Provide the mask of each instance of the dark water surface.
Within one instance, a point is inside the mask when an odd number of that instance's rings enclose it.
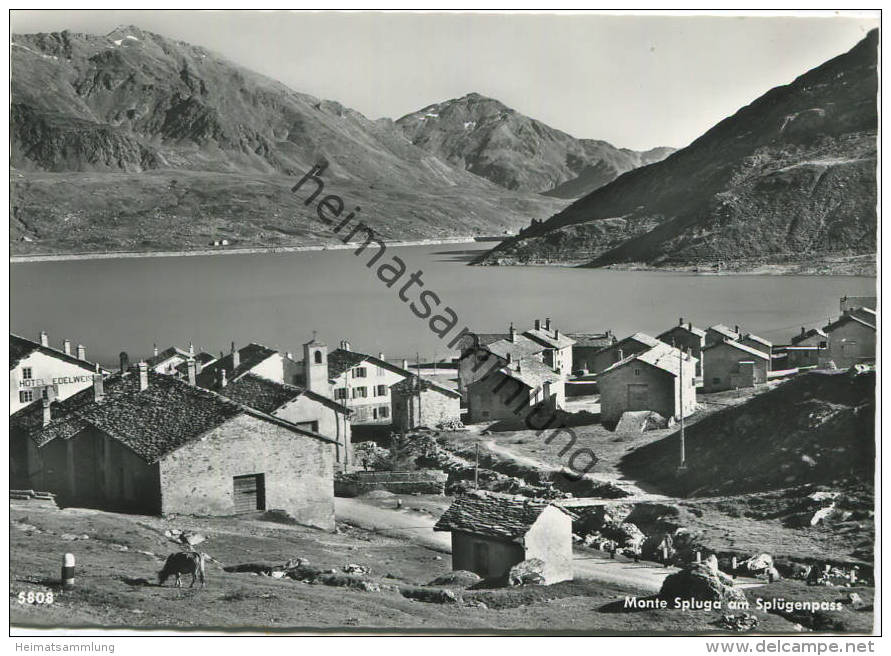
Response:
[[[564,332],[613,330],[620,338],[638,330],[655,335],[684,318],[703,328],[719,322],[754,333],[783,344],[803,326],[817,326],[837,315],[840,295],[875,295],[875,279],[867,277],[708,275],[537,267],[466,267],[465,263],[474,253],[487,249],[485,244],[391,247],[373,268],[366,268],[372,249],[357,257],[352,251],[341,251],[23,263],[11,265],[11,330],[35,339],[41,329],[48,331],[52,345],[58,347],[64,338],[86,345],[88,358],[112,365],[121,349],[130,352],[131,358],[150,355],[152,346],[187,345],[189,341],[211,352],[252,341],[297,354],[314,329],[332,347],[347,338],[355,349],[395,357],[446,355],[446,347],[397,295],[413,271],[423,270],[423,284],[456,312],[460,322],[445,342],[464,325],[481,332],[506,332],[511,321],[523,329],[537,317],[549,317]],[[403,258],[408,271],[389,289],[374,273],[393,254]],[[416,285],[406,292],[410,301],[417,301],[420,290]]]

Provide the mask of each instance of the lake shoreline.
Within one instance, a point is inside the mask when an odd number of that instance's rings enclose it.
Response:
[[[11,264],[22,263],[117,259],[183,257],[221,255],[268,254],[299,252],[310,252],[354,249],[362,243],[358,242],[343,243],[335,243],[297,246],[230,248],[225,247],[182,251],[124,251],[19,255],[11,255],[9,259]],[[415,240],[396,240],[383,242],[389,247],[426,246],[491,242],[502,239],[501,237],[483,236],[473,237],[434,238]]]

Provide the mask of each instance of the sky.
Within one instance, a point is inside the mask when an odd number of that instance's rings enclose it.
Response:
[[[580,138],[602,139],[620,147],[646,149],[658,146],[682,147],[774,86],[785,84],[823,62],[850,49],[880,22],[877,15],[809,16],[731,16],[614,15],[333,12],[54,10],[32,11],[13,10],[11,20],[13,33],[71,30],[102,35],[121,25],[131,25],[213,50],[239,64],[276,79],[298,91],[341,102],[371,118],[396,118],[434,103],[476,92],[498,99],[518,111]]]

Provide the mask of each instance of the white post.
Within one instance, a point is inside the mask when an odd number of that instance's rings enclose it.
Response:
[[[64,553],[61,574],[62,587],[66,589],[73,588],[75,583],[75,558],[73,554],[69,553]]]

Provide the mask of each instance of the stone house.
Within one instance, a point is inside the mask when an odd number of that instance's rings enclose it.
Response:
[[[458,369],[458,391],[466,396],[468,388],[474,383],[488,375],[490,371],[505,366],[508,355],[515,361],[531,358],[544,362],[544,353],[547,347],[538,342],[518,333],[511,324],[508,334],[476,334],[466,336],[461,343],[461,352]]]
[[[620,361],[633,354],[640,353],[655,347],[663,343],[652,336],[638,332],[600,350],[593,358],[593,366],[590,371],[598,374]]]
[[[821,348],[828,348],[828,336],[822,329],[818,328],[807,330],[801,326],[801,332],[790,340],[791,346],[815,346]]]
[[[822,356],[826,365],[830,362],[834,363],[836,367],[845,369],[859,363],[871,363],[875,361],[876,355],[876,326],[875,319],[871,322],[865,318],[863,314],[852,310],[824,328],[828,341],[827,347]]]
[[[564,408],[565,399],[565,387],[563,377],[545,364],[532,357],[515,362],[509,353],[503,365],[489,370],[486,376],[475,381],[467,389],[467,415],[469,423],[499,420],[523,419],[534,409],[545,407],[555,410]]]
[[[214,389],[221,384],[249,372],[276,382],[300,385],[301,364],[288,353],[284,353],[257,343],[252,343],[237,349],[233,341],[229,354],[222,355],[217,359],[201,367],[197,374],[198,385],[206,389]]]
[[[72,350],[70,340],[65,340],[61,349],[50,348],[47,333],[41,332],[39,341],[35,341],[10,333],[9,368],[9,405],[10,415],[43,398],[64,399],[92,385],[93,374],[100,370],[99,365],[86,360],[86,351],[82,345],[77,345],[76,350]]]
[[[706,347],[703,373],[704,391],[710,392],[749,387],[766,382],[771,360],[770,356],[761,351],[736,341],[726,340],[725,341]]]
[[[573,347],[575,340],[555,328],[552,330],[550,318],[546,318],[543,326],[539,319],[535,319],[533,329],[524,331],[523,336],[546,348],[541,357],[543,362],[565,378],[569,377],[573,370]]]
[[[573,367],[574,371],[580,371],[589,372],[593,370],[595,354],[604,348],[615,344],[617,340],[610,330],[604,333],[570,333],[569,337],[576,341],[572,348]]]
[[[335,442],[335,461],[345,466],[353,462],[352,453],[350,410],[341,404],[308,389],[270,380],[248,371],[215,391],[236,402],[289,422],[302,429],[325,436]]]
[[[153,348],[153,355],[145,360],[150,369],[158,373],[185,377],[186,373],[185,367],[187,360],[193,360],[197,363],[199,372],[218,358],[206,352],[196,352],[194,346],[190,343],[188,349],[182,349],[175,345],[163,350],[159,350],[156,344]]]
[[[456,391],[448,388],[422,377],[413,376],[394,384],[391,388],[393,415],[393,428],[397,431],[407,431],[423,426],[432,428],[445,423],[457,422],[461,420],[460,394]]]
[[[706,329],[706,346],[710,346],[727,340],[735,342],[742,336],[738,325],[731,329],[731,328],[723,324],[716,324]]]
[[[434,531],[451,531],[452,553],[452,570],[470,570],[483,578],[496,579],[505,577],[513,566],[525,560],[536,558],[544,563],[542,572],[545,585],[572,579],[572,523],[574,516],[568,511],[552,503],[491,493],[476,493],[457,498],[434,526]]]
[[[96,374],[93,386],[63,401],[37,403],[15,417],[11,424],[14,439],[26,442],[29,487],[54,492],[62,504],[150,514],[228,515],[267,510],[282,510],[301,523],[328,529],[334,528],[333,482],[334,466],[334,441],[170,376],[152,373],[144,362],[136,367],[104,378]]]
[[[695,374],[701,381],[703,362],[702,352],[706,344],[706,331],[696,327],[690,322],[685,322],[681,317],[677,325],[659,335],[658,339],[666,344],[673,346],[689,354],[697,360]]]
[[[761,351],[769,356],[773,353],[773,345],[770,341],[750,333],[742,334],[738,341],[743,344],[755,349]]]
[[[682,416],[687,417],[696,411],[696,388],[695,381],[696,359],[666,344],[661,344],[646,351],[628,356],[599,375],[601,421],[606,424],[616,424],[621,418],[623,413],[633,411],[653,411],[667,419],[679,420]]]

